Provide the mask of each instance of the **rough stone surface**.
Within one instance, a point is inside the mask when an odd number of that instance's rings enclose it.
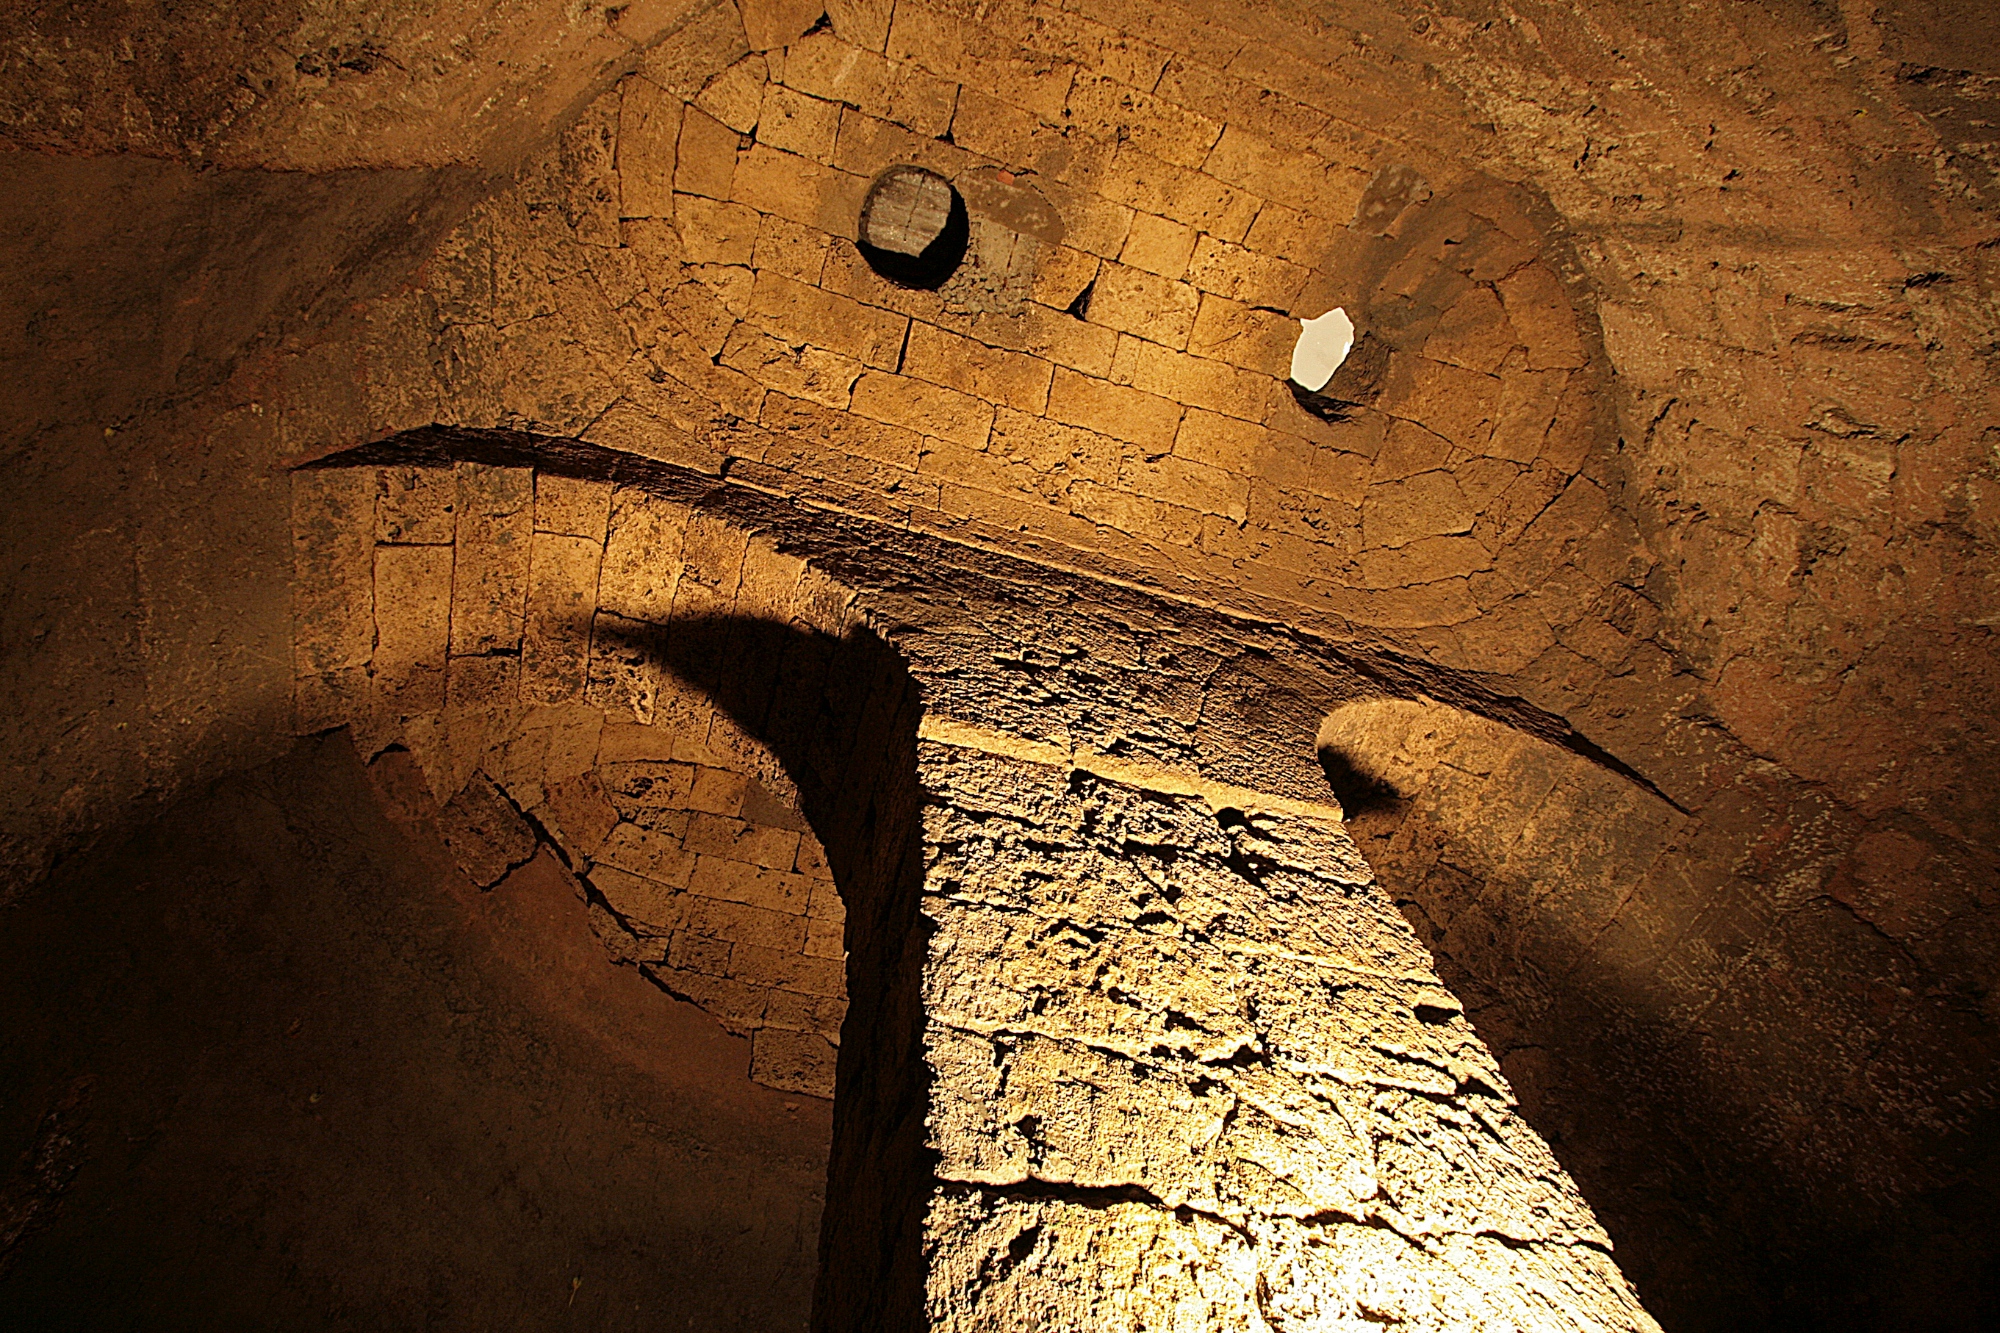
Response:
[[[699,479],[602,449],[548,444],[544,459],[609,481],[607,546],[621,547],[627,522],[646,545],[593,592],[628,608],[611,651],[622,687],[533,708],[515,675],[393,726],[399,694],[363,686],[373,745],[411,744],[445,805],[440,826],[474,883],[490,884],[535,846],[516,805],[580,873],[608,952],[753,1040],[750,1077],[782,1090],[831,1095],[846,1013],[848,942],[923,1033],[897,1096],[844,1100],[849,1135],[923,1131],[926,1157],[891,1175],[836,1148],[835,1174],[869,1168],[895,1205],[862,1233],[893,1256],[921,1236],[924,1272],[824,1274],[819,1318],[828,1328],[902,1326],[917,1314],[933,1328],[1010,1328],[1030,1310],[1061,1327],[1254,1327],[1254,1320],[1369,1318],[1399,1326],[1653,1328],[1609,1257],[1610,1239],[1515,1105],[1504,1078],[1346,836],[1337,806],[1231,786],[1195,774],[1220,738],[1191,736],[1153,761],[1140,751],[1084,759],[1048,740],[1102,735],[1058,721],[1071,708],[1144,707],[1126,691],[1053,697],[1012,736],[931,713],[905,782],[921,796],[922,893],[909,923],[885,930],[881,902],[907,900],[848,860],[849,890],[871,904],[850,937],[834,870],[798,807],[829,809],[802,751],[825,724],[805,687],[834,688],[840,667],[800,653],[844,619],[887,610],[782,549],[826,543],[809,510],[764,533],[658,493]],[[329,476],[408,478],[444,468],[379,467],[365,449],[299,473],[302,547],[347,550],[339,523],[377,533],[378,517],[343,506]],[[549,542],[588,482],[509,465],[506,442],[484,442],[493,461],[456,461],[459,495],[552,496],[552,510],[507,518]],[[931,695],[1005,717],[1004,696],[920,648],[909,657]],[[492,581],[454,579],[450,619],[494,624]],[[298,661],[315,678],[347,679],[312,644],[345,620],[300,618]],[[486,746],[464,785],[437,752],[471,731]],[[1206,1274],[1113,1297],[1162,1260]],[[842,1077],[852,1086],[895,1029],[869,1033]],[[394,618],[401,585],[375,585],[372,617]],[[577,676],[599,680],[594,634],[578,634],[588,658]],[[871,1243],[829,1240],[830,1265]],[[1081,1248],[1036,1255],[1043,1231]],[[585,628],[600,619],[590,597],[570,617]]]
[[[1518,1115],[1504,1079],[1329,809],[1320,816],[1215,806],[1211,799],[1096,780],[1068,766],[928,742],[919,754],[930,848],[923,912],[933,931],[925,981],[927,1058],[934,1071],[931,1139],[942,1184],[926,1220],[931,1328],[1004,1330],[1031,1320],[1066,1328],[1246,1329],[1367,1321],[1387,1327],[1654,1328],[1608,1257],[1608,1241],[1553,1157]]]
[[[1524,1045],[1496,1034],[1512,1083],[1582,1183],[1649,1306],[1674,1328],[1990,1324],[1995,1196],[1994,620],[1995,64],[1991,7],[1947,0],[1860,6],[1222,5],[843,0],[820,17],[777,5],[477,5],[425,0],[338,13],[301,5],[19,7],[0,19],[7,314],[1,744],[10,794],[0,835],[9,898],[182,791],[276,755],[295,727],[349,722],[363,741],[492,690],[552,699],[573,691],[581,546],[518,577],[504,558],[466,565],[493,597],[488,646],[437,637],[434,561],[457,501],[411,487],[345,546],[293,547],[289,463],[434,424],[585,440],[697,473],[750,509],[773,493],[842,518],[815,559],[861,589],[946,712],[1009,732],[1300,796],[1323,715],[1355,698],[1422,696],[1555,744],[1685,815],[1655,871],[1588,944],[1531,933],[1497,956],[1510,992],[1559,991]],[[977,291],[920,293],[883,284],[852,246],[861,189],[892,162],[1030,190],[1062,227],[1008,212]],[[584,697],[604,709],[696,717],[634,639],[672,585],[637,587],[591,622]],[[1361,337],[1316,416],[1281,385],[1297,313],[1354,312]],[[1437,910],[1521,883],[1469,824],[1441,864],[1465,873]],[[430,724],[427,771],[454,794],[478,769],[487,733]],[[351,589],[379,579],[422,594],[384,622],[359,620]],[[1630,1122],[1674,1127],[1634,1152],[1580,1129]],[[292,611],[326,629],[312,675],[292,661]],[[1535,747],[1490,771],[1527,780]]]

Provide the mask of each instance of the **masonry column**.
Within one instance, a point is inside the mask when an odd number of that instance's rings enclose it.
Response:
[[[1653,1330],[1610,1256],[1609,1240],[1546,1146],[1522,1120],[1502,1075],[1346,835],[1337,811],[1003,737],[932,717],[919,744],[927,858],[922,910],[932,932],[924,974],[925,1055],[933,1073],[929,1127],[937,1174],[925,1218],[928,1324],[935,1330],[1248,1330],[1346,1327]]]

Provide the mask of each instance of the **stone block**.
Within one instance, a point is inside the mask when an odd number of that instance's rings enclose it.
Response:
[[[749,780],[744,775],[724,769],[704,766],[695,769],[686,800],[687,809],[717,816],[735,818],[741,814]]]
[[[681,545],[679,578],[676,586],[673,615],[677,621],[726,616],[733,610],[747,544],[747,534],[723,520],[698,510],[691,512]]]
[[[809,957],[800,952],[775,950],[743,943],[732,950],[731,975],[745,982],[798,993],[828,998],[843,996],[845,992],[844,966],[837,960]]]
[[[773,84],[766,87],[756,133],[759,143],[825,164],[831,164],[840,123],[840,105]]]
[[[1214,294],[1204,294],[1186,345],[1192,355],[1223,361],[1282,381],[1288,377],[1291,355],[1301,331],[1300,321],[1268,311],[1258,310]]]
[[[1165,64],[1153,93],[1164,100],[1196,109],[1227,107],[1229,122],[1240,125],[1274,142],[1312,145],[1326,134],[1331,118],[1326,112],[1270,89],[1231,75],[1178,54]]]
[[[749,986],[737,981],[669,967],[646,967],[646,974],[674,996],[692,1002],[717,1020],[727,1030],[739,1036],[746,1036],[757,1030],[763,1016],[768,992],[764,988]]]
[[[1203,171],[1223,182],[1322,218],[1352,218],[1366,180],[1349,180],[1345,172],[1337,172],[1315,154],[1292,147],[1283,147],[1233,124],[1227,127],[1202,165]]]
[[[1391,419],[1375,453],[1369,473],[1370,483],[1390,481],[1432,471],[1448,469],[1455,452],[1453,443],[1423,426],[1411,421]]]
[[[827,863],[824,850],[816,837],[808,830],[803,833],[799,843],[795,859],[794,868],[797,872],[813,878],[826,880],[830,891],[832,873]],[[815,889],[815,911],[817,911],[820,890]],[[838,895],[834,893],[834,899],[838,902]]]
[[[376,506],[375,540],[384,543],[407,544],[450,544],[454,539],[457,485],[450,468],[381,468]]]
[[[737,132],[704,112],[689,107],[682,118],[678,142],[674,182],[675,192],[726,201],[734,198],[734,183],[739,153],[740,137]]]
[[[1067,100],[1070,124],[1110,143],[1127,144],[1158,159],[1188,168],[1199,168],[1222,132],[1222,123],[1200,112],[1158,98],[1101,74],[1081,73],[1075,78]],[[1223,114],[1226,107],[1209,107],[1208,111]]]
[[[593,621],[590,669],[585,698],[613,716],[642,724],[652,723],[662,678],[653,644],[657,626],[600,610]]]
[[[983,25],[910,4],[898,4],[884,48],[889,61],[913,63],[935,75],[1008,102],[1052,124],[1061,121],[1075,69],[1072,64],[1018,48]]]
[[[851,410],[859,415],[926,436],[942,438],[975,449],[983,446],[992,427],[993,405],[941,386],[884,372],[870,372],[855,384]]]
[[[818,285],[833,239],[823,231],[771,215],[762,214],[751,263],[761,271],[767,271],[810,285]]]
[[[1481,543],[1468,536],[1437,536],[1420,538],[1400,547],[1364,551],[1359,558],[1363,586],[1372,589],[1396,589],[1463,577],[1491,567],[1492,559]]]
[[[453,551],[449,547],[380,545],[374,547],[376,642],[372,665],[375,685],[391,708],[407,716],[443,707],[445,700],[445,672],[450,626]]]
[[[1370,485],[1362,504],[1364,548],[1397,547],[1426,537],[1470,533],[1475,516],[1451,474],[1434,470],[1403,479]]]
[[[668,937],[681,928],[686,916],[688,895],[675,887],[606,864],[592,867],[586,881],[605,899],[611,908],[642,934]]]
[[[293,642],[295,674],[302,676],[332,673],[367,666],[372,653],[375,633],[373,603],[376,478],[368,469],[330,469],[298,472],[292,475],[293,555]]]
[[[508,800],[484,775],[476,775],[440,809],[437,821],[439,832],[460,867],[478,888],[492,888],[516,866],[524,863],[534,855],[537,838]]]
[[[1238,419],[1192,408],[1186,413],[1175,439],[1174,453],[1177,457],[1289,489],[1304,490],[1309,487],[1314,449],[1307,441]]]
[[[937,78],[917,68],[908,65],[894,68],[887,119],[924,138],[934,138],[945,133],[955,117],[959,87],[957,83]]]
[[[825,11],[834,32],[842,41],[867,51],[879,53],[884,49],[894,8],[893,0],[827,0]]]
[[[681,930],[673,935],[668,957],[668,963],[676,969],[716,977],[728,977],[731,971],[731,957],[735,946],[728,940],[708,937]]]
[[[793,91],[833,104],[846,104],[871,117],[884,117],[889,109],[896,68],[879,54],[847,42],[838,33],[821,30],[788,47],[775,68],[775,77]]]
[[[1023,354],[996,349],[926,323],[912,323],[900,373],[948,387],[992,403],[1031,413],[1040,413],[1046,406],[1053,367],[1049,362]]]
[[[1247,515],[1250,478],[1174,455],[1152,459],[1126,458],[1120,470],[1119,484],[1133,493],[1201,513],[1219,515],[1239,524]]]
[[[688,811],[698,769],[690,764],[657,759],[622,760],[613,758],[613,732],[657,733],[657,727],[607,727],[598,770],[609,798],[620,812],[639,823],[656,826],[668,812]],[[671,754],[670,741],[662,747]]]
[[[663,669],[659,694],[655,701],[654,725],[674,737],[673,756],[675,760],[693,765],[709,765],[721,762],[708,742],[720,718],[711,696],[704,690],[683,680]]]
[[[1003,344],[988,328],[976,328],[973,334],[991,345],[996,343],[1019,350],[1080,373],[1101,378],[1109,374],[1116,354],[1118,334],[1113,330],[1043,306],[1029,305],[1018,319],[1010,320],[1006,331],[1012,341]]]
[[[1125,445],[1111,437],[1037,416],[1005,411],[997,413],[995,429],[987,451],[1010,464],[1024,467],[1035,477],[1032,487],[1046,495],[1059,495],[1070,480],[1085,479],[1105,484],[1114,484]]]
[[[1170,453],[1182,413],[1181,405],[1170,400],[1060,369],[1053,378],[1047,414],[1050,419],[1135,444],[1155,455]]]
[[[297,676],[293,682],[292,705],[294,734],[310,735],[344,725],[373,726],[373,716],[380,707],[380,701],[365,667],[339,668],[328,673]]]
[[[1094,523],[1127,535],[1174,546],[1192,547],[1203,528],[1200,513],[1137,495],[1119,486],[1108,486],[1081,480],[1067,492],[1070,511]]]
[[[1171,281],[1123,264],[1105,263],[1097,277],[1087,313],[1087,320],[1179,351],[1187,347],[1202,295],[1188,283]]]
[[[604,839],[619,822],[619,813],[607,796],[596,773],[588,771],[549,781],[542,817],[574,864],[583,864],[595,856]]]
[[[606,531],[613,488],[611,483],[539,473],[535,477],[535,531],[588,538],[602,545]]]
[[[1065,226],[1064,243],[1070,247],[1101,259],[1115,260],[1126,242],[1135,211],[1114,194],[1102,194],[1089,190],[1063,188],[1053,181],[1045,181],[1042,188],[1060,212]]]
[[[1306,283],[1307,270],[1285,260],[1266,255],[1205,235],[1195,247],[1187,267],[1187,281],[1202,290],[1251,306],[1288,310],[1296,303]]]
[[[785,341],[743,323],[731,333],[720,354],[720,364],[739,371],[770,390],[836,410],[845,410],[851,403],[854,385],[866,369],[860,361],[822,348]]]
[[[709,81],[693,101],[693,106],[739,134],[748,135],[756,128],[768,76],[768,67],[764,57],[754,52],[743,57]]]
[[[730,198],[762,211],[833,234],[853,234],[868,181],[816,161],[757,143],[737,161]]]
[[[800,952],[804,947],[808,930],[808,919],[794,914],[771,911],[743,904],[696,897],[691,899],[686,928],[692,933],[780,952]]]
[[[1114,363],[1108,378],[1113,382],[1191,406],[1236,417],[1247,422],[1261,422],[1269,416],[1274,389],[1282,392],[1268,377],[1217,361],[1176,352],[1149,341],[1121,335]]]
[[[615,490],[610,499],[608,529],[599,582],[598,604],[602,611],[631,620],[665,624],[670,618],[679,575],[681,550],[688,519],[687,511],[640,490],[628,487]]]
[[[672,197],[672,213],[688,263],[747,266],[751,263],[762,216],[747,205],[725,202],[695,194],[680,193]]]
[[[844,960],[846,956],[844,932],[845,921],[809,917],[806,922],[807,927],[802,946],[803,952],[810,957],[834,960]]]
[[[629,77],[621,82],[616,166],[620,183],[620,210],[623,217],[671,217],[683,105],[682,100],[642,77]]]
[[[781,439],[797,439],[801,448],[815,454],[831,449],[914,472],[921,449],[921,437],[912,430],[829,410],[819,405],[773,392],[764,403],[761,425]]]
[[[522,696],[525,701],[550,704],[582,699],[587,680],[591,623],[597,606],[598,571],[603,548],[596,540],[542,532],[533,538],[526,617],[522,645]]]
[[[784,47],[812,28],[826,8],[823,0],[737,0],[736,7],[741,16],[743,30],[752,51],[766,51]]]
[[[734,5],[718,4],[703,7],[685,16],[686,21],[669,40],[657,42],[645,51],[638,66],[641,75],[682,99],[692,99],[718,70],[728,67],[749,51],[744,26]]]
[[[1096,256],[1082,250],[1065,245],[1044,248],[1031,290],[1032,299],[1042,305],[1058,310],[1068,310],[1094,281],[1100,262]]]
[[[799,838],[797,831],[750,823],[740,818],[697,813],[691,821],[684,843],[690,852],[741,861],[767,869],[790,870],[794,864]]]
[[[664,964],[668,954],[668,943],[664,938],[635,936],[608,908],[593,900],[586,905],[586,921],[615,964]]]
[[[530,471],[461,462],[457,467],[458,517],[452,586],[451,651],[455,656],[517,651],[519,647],[524,617],[533,515],[533,483]]]
[[[1508,321],[1527,349],[1527,370],[1579,369],[1587,364],[1568,293],[1556,275],[1544,264],[1538,262],[1522,267],[1496,284]]]
[[[760,272],[750,304],[750,316],[775,333],[840,353],[876,369],[894,369],[909,325],[906,317],[770,272]]]
[[[676,889],[689,887],[695,864],[695,856],[670,829],[622,820],[612,828],[600,845],[594,859],[598,862],[647,878]],[[640,811],[642,818],[649,812]]]
[[[764,1027],[797,1032],[815,1031],[815,1009],[825,998],[784,991],[771,991],[767,1000],[763,1023]]]
[[[750,1075],[754,1081],[781,1091],[828,1099],[834,1096],[837,1049],[815,1032],[801,1032],[764,1026],[754,1034]]]
[[[1430,360],[1454,365],[1485,375],[1495,375],[1519,340],[1492,287],[1476,286],[1464,293],[1441,317],[1424,344],[1423,355]]]
[[[1042,492],[1043,479],[1025,469],[1018,460],[992,452],[966,448],[947,441],[933,439],[927,441],[921,468],[923,474],[936,477],[940,483],[969,489],[985,495],[1032,499]]]
[[[1415,356],[1392,357],[1379,405],[1382,411],[1416,423],[1470,452],[1483,453],[1491,433],[1500,395],[1499,378]]]
[[[1225,241],[1240,242],[1247,234],[1264,199],[1252,191],[1231,186],[1205,173],[1161,160],[1128,145],[1121,145],[1100,186],[1108,198],[1135,211],[1168,218]]]
[[[812,880],[790,872],[768,870],[725,858],[702,856],[697,859],[690,885],[690,892],[703,897],[742,904],[792,915],[805,916]]]
[[[863,114],[850,107],[843,110],[834,163],[840,170],[872,181],[891,165],[913,165],[930,169],[950,180],[977,168],[979,159],[954,143],[923,137],[896,123]],[[851,227],[843,235],[858,235],[858,229]]]
[[[1035,113],[1007,99],[970,87],[960,88],[951,129],[953,142],[971,153],[1019,171],[1032,170],[1044,157],[1063,147],[1063,135]]]
[[[1186,274],[1189,260],[1195,249],[1197,234],[1191,227],[1173,220],[1146,213],[1135,213],[1126,241],[1118,257],[1119,263],[1171,280],[1179,280]]]

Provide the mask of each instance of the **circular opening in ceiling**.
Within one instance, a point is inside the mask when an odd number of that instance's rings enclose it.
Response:
[[[898,165],[885,170],[870,186],[861,208],[857,241],[862,256],[879,275],[901,286],[929,290],[941,286],[957,269],[965,257],[969,233],[968,215],[963,200],[949,181],[934,171],[911,165]]]

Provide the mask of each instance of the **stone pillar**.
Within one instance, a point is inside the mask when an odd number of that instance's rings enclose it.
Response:
[[[919,750],[927,858],[921,910],[931,936],[923,976],[925,1058],[932,1072],[928,1134],[936,1170],[924,1219],[927,1325],[934,1330],[1264,1330],[1348,1328],[1635,1330],[1655,1328],[1613,1263],[1608,1239],[1546,1146],[1522,1120],[1500,1071],[1344,832],[1339,812],[994,735],[932,717]]]

